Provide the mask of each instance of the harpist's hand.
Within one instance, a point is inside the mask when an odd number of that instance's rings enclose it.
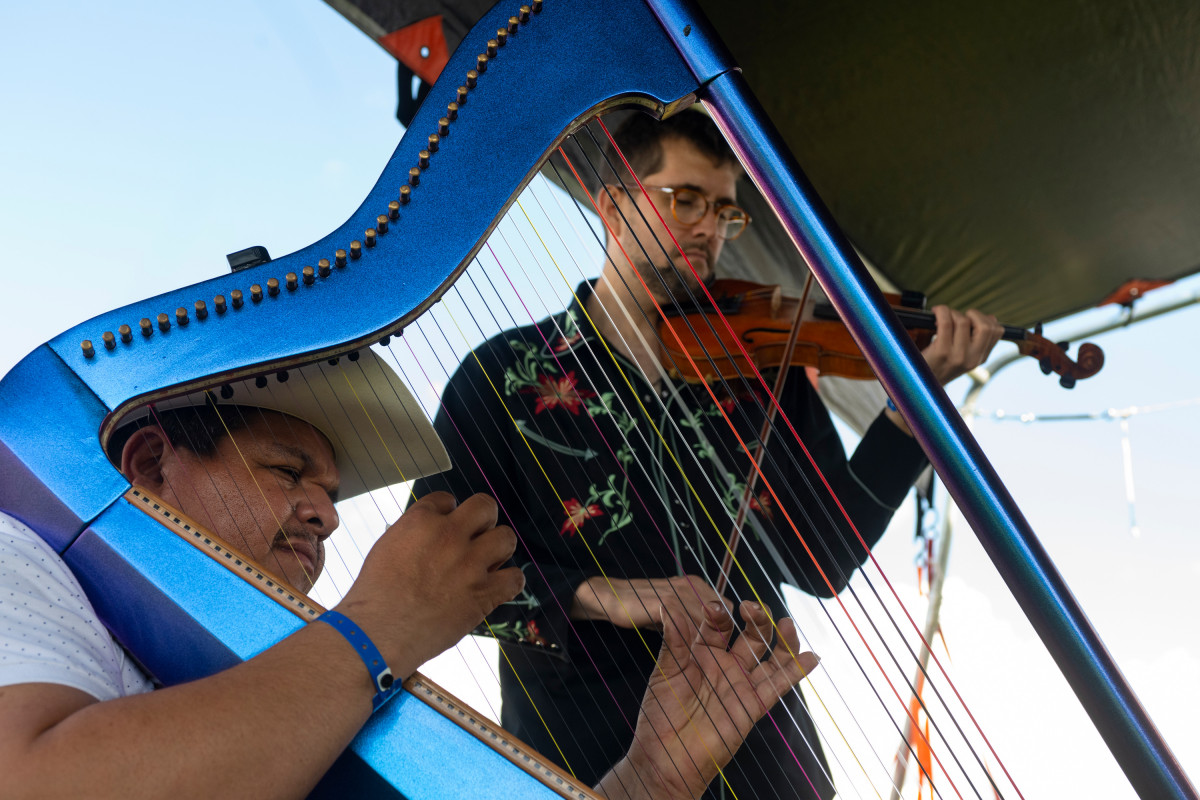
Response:
[[[497,527],[497,504],[493,498],[478,493],[459,504],[446,492],[434,492],[418,500],[380,537],[367,556],[359,576],[337,609],[360,625],[373,640],[398,678],[406,677],[426,661],[456,643],[482,621],[497,605],[513,598],[525,583],[519,567],[505,566],[516,548],[516,538],[510,527]]]
[[[709,603],[720,602],[732,612],[733,602],[718,595],[702,577],[688,575],[665,578],[625,579],[610,577],[592,577],[577,587],[569,614],[572,619],[606,620],[619,627],[630,628],[659,628],[662,623],[662,610],[665,604],[673,604],[691,618],[693,631],[705,621],[704,608]]]
[[[706,607],[705,621],[697,628],[677,604],[663,607],[664,643],[641,706],[632,746],[626,757],[602,780],[597,789],[611,800],[679,800],[698,797],[732,757],[755,723],[799,680],[816,667],[819,659],[810,652],[801,653],[792,620],[784,618],[777,627],[782,639],[773,650],[769,645],[774,633],[766,613],[756,603],[744,602],[740,608],[748,628],[726,649],[734,633],[734,622],[718,603]]]

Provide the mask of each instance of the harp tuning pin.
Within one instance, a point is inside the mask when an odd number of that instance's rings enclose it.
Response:
[[[230,385],[226,384],[221,386],[220,393],[220,397],[225,400],[229,400],[233,398],[234,394],[233,388]]]
[[[489,57],[493,57],[497,55],[499,46],[499,41],[496,39],[492,39],[487,42],[487,54]]]
[[[379,345],[385,347],[389,345],[391,340],[391,336],[384,336],[379,340]]]
[[[385,234],[388,229],[388,215],[379,215],[376,220],[376,229],[379,234]]]
[[[194,302],[194,307],[197,319],[202,320],[206,319],[208,315],[207,307],[205,301],[199,300]]]
[[[400,204],[398,201],[391,201],[388,205],[388,217],[392,220],[398,220]]]
[[[176,309],[175,314],[177,324],[181,326],[186,326],[189,321],[188,313],[186,307],[180,307]]]
[[[461,106],[466,104],[468,98],[469,90],[468,86],[461,86],[457,88],[456,99],[457,105]],[[468,83],[471,83],[470,77],[468,75]]]
[[[428,168],[430,164],[430,158],[431,154],[429,150],[421,150],[418,155],[418,164],[419,168],[424,169]]]
[[[244,305],[243,293],[239,290],[231,290],[231,301],[234,309],[239,309]]]
[[[479,74],[478,70],[473,69],[468,71],[466,78],[466,88],[471,89],[476,88],[478,80]]]
[[[282,370],[278,372],[277,371],[276,375],[278,382],[283,383],[287,382],[290,376],[287,370]]]
[[[111,331],[105,331],[101,337],[107,350],[114,350],[116,346],[116,339]]]
[[[502,47],[506,44],[508,36],[508,32],[507,28],[502,28],[497,30],[495,41],[496,41],[498,46]]]
[[[144,337],[151,337],[153,330],[153,325],[150,319],[146,318],[142,318],[139,322],[139,326]]]
[[[452,102],[447,107],[447,116],[448,120],[453,121],[457,119],[460,103]]]
[[[477,56],[477,65],[475,71],[479,74],[486,72],[489,62],[489,55],[485,53]]]
[[[132,331],[129,325],[123,324],[117,329],[123,343],[129,344],[132,340]]]
[[[319,275],[323,278],[328,277],[331,272],[330,264],[328,259],[319,259],[317,269]],[[339,266],[344,266],[345,261],[344,254],[342,260]]]
[[[419,167],[414,167],[409,170],[409,184],[414,187],[418,185],[420,181],[421,171]]]
[[[517,16],[509,17],[508,24],[508,33],[512,34],[516,33],[519,27],[520,21]]]
[[[531,7],[528,5],[522,5],[519,10],[519,20],[521,23],[525,23],[529,21],[531,12]]]
[[[543,4],[543,0],[532,0],[531,4],[532,12],[536,14],[541,12]]]
[[[252,302],[259,303],[263,298],[263,291],[261,285],[257,284],[253,284],[250,288]]]
[[[337,249],[335,252],[335,257],[334,261],[336,266],[340,268],[345,267],[347,258],[347,254],[345,249]],[[321,260],[327,262],[326,258]]]
[[[329,366],[337,366],[339,362],[339,357],[333,357],[335,358],[328,359],[327,362]]]
[[[268,383],[267,378],[261,375],[255,378],[255,384],[257,388],[262,389],[267,387]]]
[[[449,134],[449,127],[450,121],[449,117],[444,117],[439,120],[438,127],[438,135],[445,136]]]
[[[285,275],[286,286],[289,291],[293,291],[298,288],[298,275],[294,272],[290,272]]]
[[[411,186],[405,185],[399,189],[399,200],[400,204],[407,204],[411,199]]]
[[[225,299],[224,295],[216,295],[214,298],[214,309],[219,314],[224,314],[227,309],[226,299]]]
[[[350,249],[350,255],[351,259],[357,259],[361,257],[362,253],[362,244],[356,240],[351,242]]]
[[[81,347],[84,357],[89,359],[94,357],[95,351],[92,341],[86,339],[81,341]]]
[[[351,351],[347,356],[348,360],[352,362],[358,362],[360,355],[358,351]]]
[[[440,142],[440,136],[437,134],[431,134],[428,138],[428,150],[430,153],[437,152]]]
[[[367,229],[364,235],[364,239],[366,247],[370,248],[375,246],[376,240],[376,231],[373,229]]]
[[[165,313],[159,313],[157,316],[157,323],[160,330],[164,332],[169,331],[171,326],[169,316]]]
[[[312,286],[315,280],[315,271],[313,267],[309,265],[305,265],[302,270],[302,278],[305,286]],[[325,269],[329,269],[327,265]]]
[[[279,287],[280,285],[278,279],[274,278],[270,278],[267,282],[267,286],[268,294],[272,297],[279,295]]]

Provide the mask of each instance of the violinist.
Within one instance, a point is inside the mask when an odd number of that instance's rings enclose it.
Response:
[[[741,168],[714,124],[704,115],[687,111],[659,123],[635,113],[613,136],[647,193],[613,183],[598,193],[598,208],[607,230],[605,261],[597,281],[580,286],[569,308],[537,324],[504,332],[478,348],[451,377],[435,425],[456,465],[451,471],[422,482],[419,490],[444,489],[461,498],[483,490],[497,495],[502,520],[514,528],[520,541],[515,559],[527,576],[524,593],[489,616],[489,630],[501,640],[502,725],[588,782],[604,774],[630,745],[633,720],[660,642],[659,609],[676,603],[698,621],[709,603],[720,603],[735,614],[738,601],[787,581],[825,598],[844,587],[868,553],[839,518],[827,494],[808,495],[806,487],[823,485],[806,461],[790,458],[785,434],[774,436],[763,466],[763,484],[795,489],[776,493],[818,558],[814,564],[766,490],[754,494],[750,524],[783,553],[782,566],[767,559],[743,559],[723,597],[714,590],[728,525],[745,485],[748,461],[736,440],[754,441],[765,412],[760,388],[736,382],[718,385],[716,401],[703,389],[664,378],[655,330],[659,305],[699,287],[696,278],[711,279],[724,246],[750,223],[735,193]],[[802,369],[792,369],[779,402],[869,547],[875,544],[927,460],[898,412],[884,409],[848,460],[826,410]],[[733,795],[745,797],[830,797],[835,793],[805,706],[794,692],[784,699],[794,723],[759,724],[724,774]],[[983,363],[1000,336],[1001,326],[989,315],[938,308],[936,339],[923,353],[938,380],[946,382]],[[775,619],[785,615],[777,593],[764,596]],[[725,791],[721,780],[708,790],[717,798]]]

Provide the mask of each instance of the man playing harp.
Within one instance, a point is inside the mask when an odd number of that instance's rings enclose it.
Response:
[[[502,333],[476,349],[449,382],[435,425],[450,451],[453,470],[420,482],[421,490],[444,489],[462,498],[492,486],[505,520],[523,541],[516,557],[528,578],[524,594],[489,617],[489,629],[501,638],[502,725],[557,760],[585,782],[598,779],[629,746],[646,675],[659,646],[659,610],[665,603],[678,604],[697,620],[708,603],[737,604],[712,589],[749,468],[737,440],[754,442],[765,414],[765,396],[755,382],[732,381],[714,387],[716,402],[701,388],[671,382],[660,365],[656,305],[699,294],[699,281],[710,280],[724,245],[750,222],[736,203],[741,168],[711,120],[688,111],[659,123],[635,113],[613,136],[646,191],[610,176],[596,196],[606,231],[606,261],[598,281],[581,285],[570,308],[540,323]],[[782,618],[781,581],[826,598],[841,590],[868,555],[829,502],[805,488],[822,484],[783,428],[773,438],[751,506],[749,540],[768,535],[784,556],[778,565],[766,554],[738,559],[729,593],[737,600],[762,596]],[[824,406],[802,370],[792,370],[778,401],[868,545],[873,546],[926,461],[899,413],[883,411],[848,461]],[[834,792],[811,721],[795,691],[775,726],[762,722],[726,772],[734,795],[746,797],[829,797]],[[924,354],[938,380],[946,382],[983,362],[1002,332],[994,317],[939,308],[937,337]],[[623,156],[610,147],[598,171],[613,175]],[[787,528],[778,503],[810,529]],[[802,534],[817,555],[815,564],[799,543]]]
[[[4,797],[305,797],[368,718],[377,689],[356,650],[333,624],[312,623],[259,655],[222,673],[159,691],[99,622],[77,579],[53,550],[18,520],[0,512],[0,768]],[[209,392],[176,409],[159,409],[114,434],[110,453],[130,483],[159,496],[277,577],[306,592],[323,569],[325,540],[340,523],[333,503],[340,497],[381,487],[386,481],[369,479],[370,464],[355,463],[327,418],[289,392],[274,392],[241,380],[224,400]],[[637,743],[599,787],[610,798],[697,797],[763,711],[817,662],[814,656],[770,655],[765,614],[749,608],[747,644],[725,650],[734,623],[713,609],[696,625],[677,607],[664,607],[661,618],[670,633],[648,695]],[[459,503],[444,493],[424,495],[379,538],[337,610],[369,635],[396,676],[403,677],[458,640],[499,603],[512,598],[524,584],[520,570],[503,567],[516,546],[512,531],[496,524],[496,505],[489,497],[472,496]],[[393,372],[368,350],[358,364],[399,391],[382,393],[382,414],[414,421],[417,439],[437,441],[427,421]],[[332,384],[333,402],[356,402],[345,388]],[[794,629],[785,627],[787,647],[798,652]],[[741,715],[718,713],[733,706],[751,710]]]

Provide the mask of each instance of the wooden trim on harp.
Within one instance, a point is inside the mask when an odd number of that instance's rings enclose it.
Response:
[[[575,800],[602,800],[599,796],[557,766],[428,678],[417,672],[404,681],[405,690],[561,796]],[[152,493],[132,486],[124,495],[126,500],[275,601],[307,622],[315,620],[325,609],[257,563],[234,549]]]

